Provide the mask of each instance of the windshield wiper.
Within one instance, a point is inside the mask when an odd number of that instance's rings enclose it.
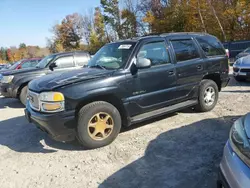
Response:
[[[100,68],[104,70],[105,70],[107,69],[103,66],[99,64],[96,64],[88,67],[93,68]]]

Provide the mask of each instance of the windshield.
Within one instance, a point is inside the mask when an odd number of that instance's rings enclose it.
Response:
[[[250,53],[250,48],[248,48],[243,51],[249,53]]]
[[[118,69],[124,67],[136,43],[134,42],[122,42],[118,43],[114,43],[108,44],[101,48],[88,63],[88,67],[101,67],[105,69]]]
[[[9,69],[13,70],[17,68],[17,66],[22,62],[20,61],[17,62],[13,64],[13,65],[8,68]]]
[[[39,68],[45,68],[48,64],[49,63],[55,58],[55,55],[51,55],[49,56],[48,56],[44,58],[38,63],[36,67]]]

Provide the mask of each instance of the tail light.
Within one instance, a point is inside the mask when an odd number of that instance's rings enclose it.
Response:
[[[227,57],[229,58],[230,56],[229,50],[227,49],[225,49]]]
[[[21,65],[20,64],[15,68],[17,69],[21,69]]]

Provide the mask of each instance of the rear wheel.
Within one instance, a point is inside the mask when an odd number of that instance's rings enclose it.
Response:
[[[199,95],[198,102],[199,102],[197,106],[196,105],[196,110],[200,111],[201,112],[205,112],[209,111],[213,109],[217,103],[218,99],[218,88],[217,84],[213,81],[212,80],[208,80],[204,79],[206,80],[202,80],[199,90]]]
[[[90,149],[102,147],[107,145],[114,141],[114,140],[118,135],[120,131],[121,127],[121,119],[119,111],[111,104],[103,101],[96,101],[98,102],[93,102],[85,106],[79,111],[78,116],[77,136],[80,143],[85,147]]]
[[[27,99],[27,91],[28,87],[26,86],[22,88],[19,98],[22,104],[25,105],[26,105]]]

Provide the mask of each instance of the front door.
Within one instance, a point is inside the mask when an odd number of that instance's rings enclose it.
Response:
[[[137,83],[138,87],[134,87],[133,96],[139,96],[136,101],[137,105],[141,112],[141,113],[153,110],[170,105],[174,102],[175,98],[176,74],[175,67],[171,60],[166,42],[162,38],[161,40],[155,41],[145,42],[140,48],[135,58],[145,58],[150,59],[152,64],[150,68],[139,69],[137,74],[134,78]]]

